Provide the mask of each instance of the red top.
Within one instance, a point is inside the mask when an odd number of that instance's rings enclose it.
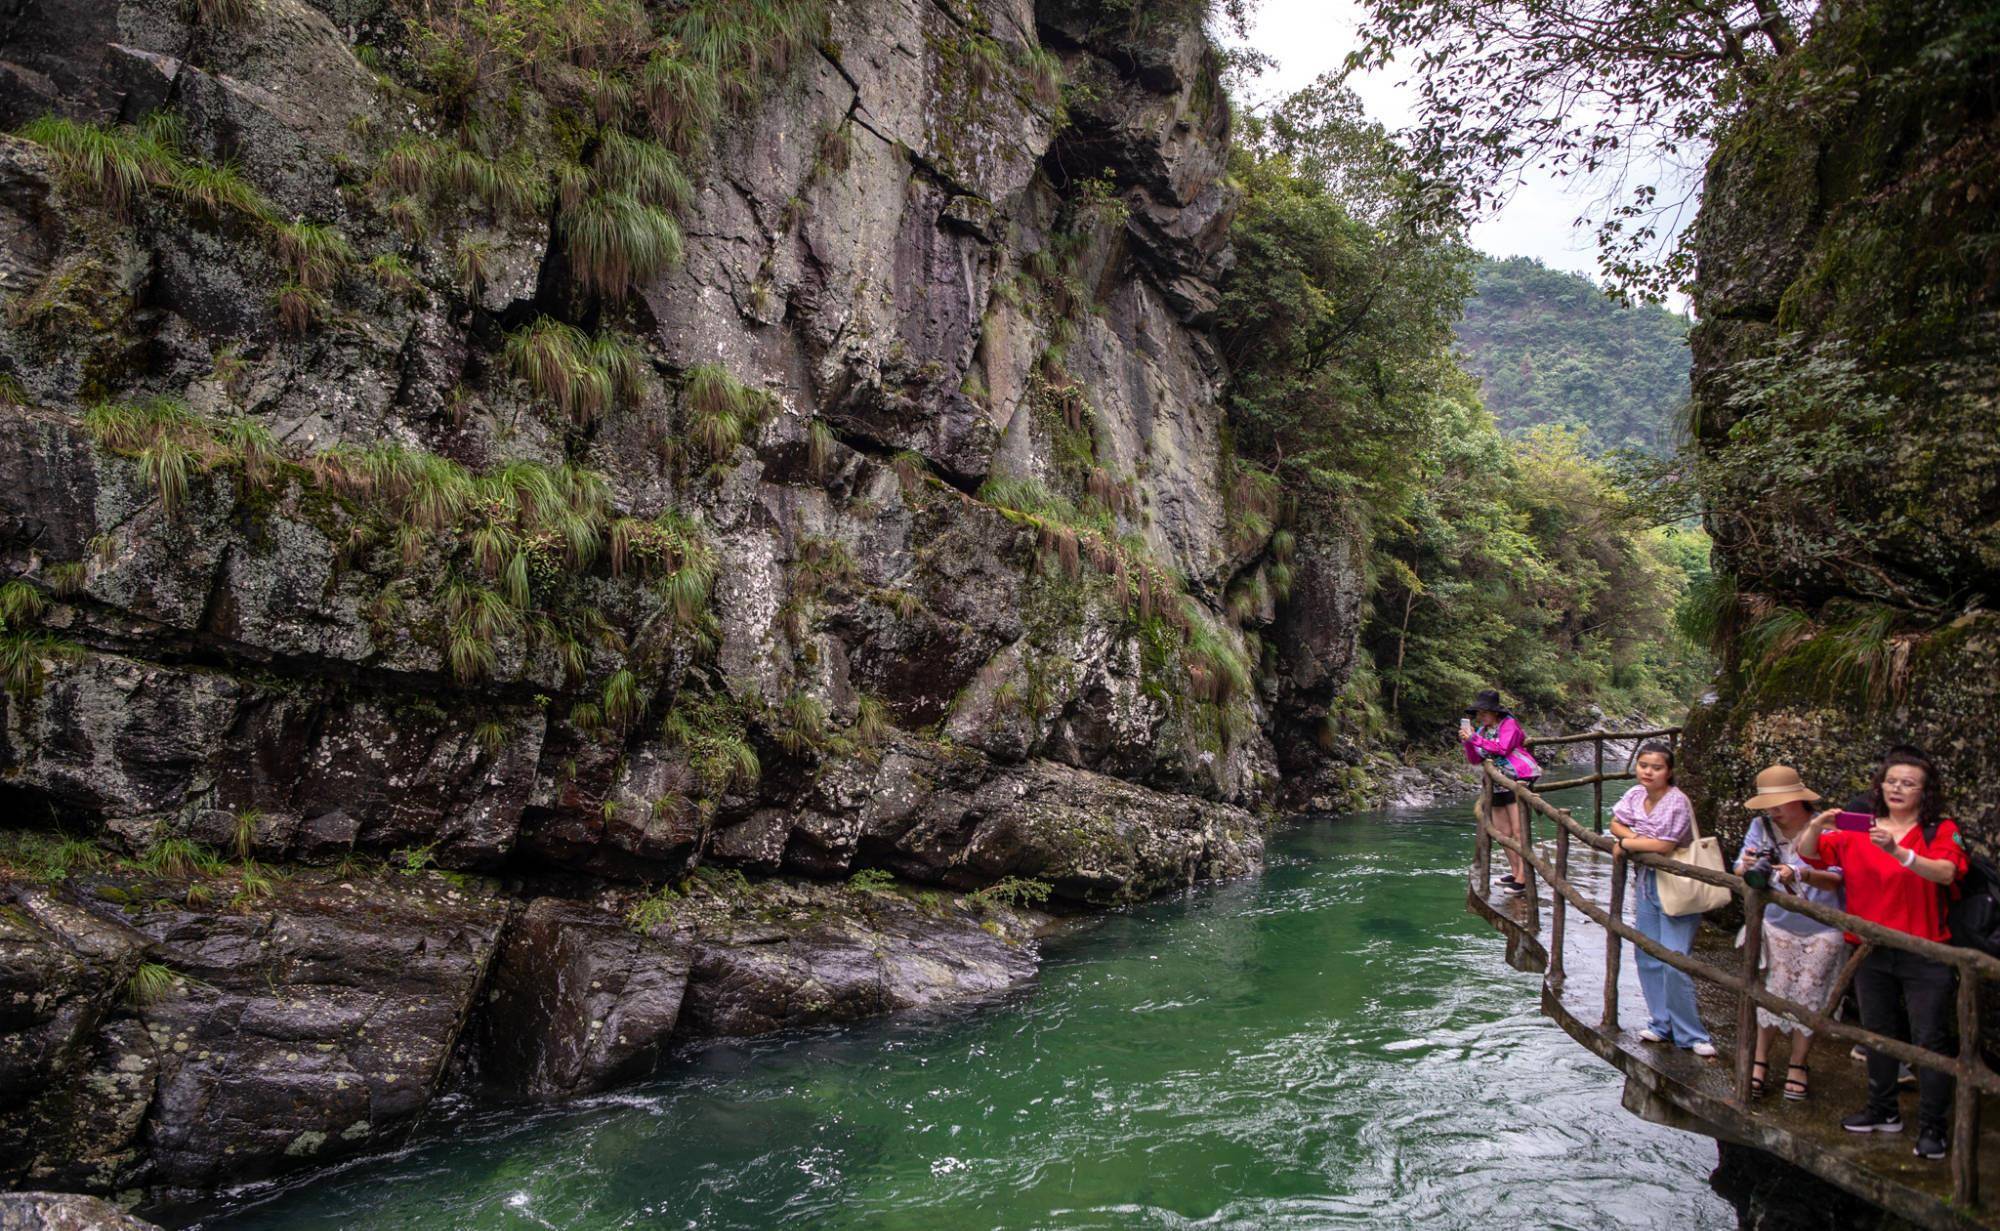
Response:
[[[1806,861],[1819,868],[1838,867],[1844,873],[1845,910],[1873,922],[1939,943],[1950,940],[1939,885],[1918,875],[1872,841],[1868,833],[1828,829],[1819,833],[1819,858]],[[1899,844],[1922,858],[1946,860],[1954,865],[1958,876],[1966,875],[1969,863],[1958,842],[1955,822],[1943,819],[1930,843],[1925,844],[1921,825],[1913,826]],[[1848,933],[1849,943],[1859,943],[1858,938]],[[1947,891],[1956,894],[1955,884]]]

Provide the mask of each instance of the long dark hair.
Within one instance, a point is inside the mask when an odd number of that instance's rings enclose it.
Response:
[[[1638,746],[1632,761],[1635,766],[1639,758],[1649,754],[1657,754],[1663,757],[1667,763],[1668,775],[1667,780],[1670,786],[1676,785],[1676,755],[1671,745],[1663,741],[1650,740]]]
[[[1889,811],[1883,794],[1882,785],[1888,770],[1895,766],[1915,767],[1923,771],[1924,781],[1919,803],[1919,822],[1926,842],[1933,840],[1938,827],[1944,818],[1943,790],[1939,770],[1924,749],[1911,745],[1893,745],[1885,754],[1873,777],[1871,791],[1875,816],[1887,816]]]

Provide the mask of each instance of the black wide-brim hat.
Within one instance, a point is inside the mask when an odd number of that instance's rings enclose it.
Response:
[[[1477,693],[1473,702],[1464,711],[1467,716],[1472,716],[1483,710],[1496,713],[1504,717],[1512,717],[1511,711],[1502,703],[1498,690],[1488,689]]]

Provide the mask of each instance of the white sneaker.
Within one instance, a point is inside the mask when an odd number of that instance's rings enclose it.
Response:
[[[1703,1041],[1693,1044],[1690,1049],[1695,1056],[1706,1058],[1712,1058],[1718,1053],[1712,1042]]]
[[[1637,1037],[1642,1041],[1650,1043],[1663,1043],[1667,1041],[1665,1036],[1648,1027],[1637,1032]]]

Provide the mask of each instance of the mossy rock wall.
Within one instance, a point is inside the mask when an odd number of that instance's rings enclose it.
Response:
[[[1723,618],[1725,673],[1714,700],[1691,721],[1689,777],[1710,823],[1740,833],[1740,799],[1757,767],[1779,760],[1796,765],[1829,797],[1862,785],[1884,746],[1905,740],[1929,747],[1948,774],[1950,802],[1982,850],[2000,839],[2000,769],[1990,732],[2000,725],[2000,650],[1990,609],[2000,595],[2000,187],[2000,12],[1970,0],[1874,0],[1827,7],[1806,44],[1752,100],[1712,157],[1698,230],[1699,274],[1694,335],[1695,444],[1713,481],[1709,518],[1719,568],[1736,582],[1736,607]],[[1811,670],[1769,671],[1786,654],[1773,615],[1792,621],[1791,646],[1845,627],[1852,650],[1819,658]]]

